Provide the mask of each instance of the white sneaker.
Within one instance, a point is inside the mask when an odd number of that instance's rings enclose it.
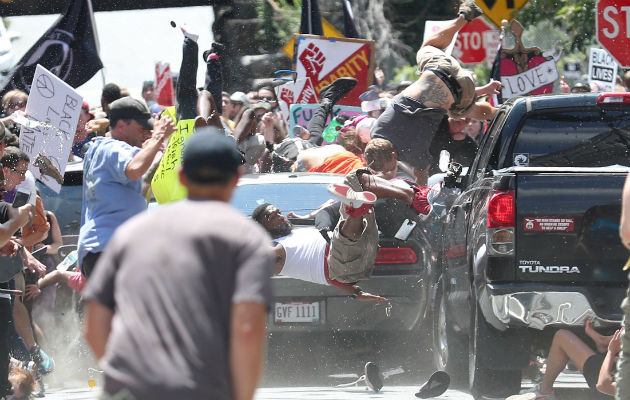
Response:
[[[546,394],[543,394],[540,389],[540,384],[538,384],[528,389],[521,390],[519,394],[508,397],[506,400],[556,400],[556,398],[553,391]]]
[[[327,189],[333,196],[341,202],[353,208],[358,208],[365,204],[373,204],[376,202],[377,198],[374,193],[367,191],[356,192],[348,186],[344,184],[330,184]]]
[[[187,37],[196,42],[198,41],[199,35],[194,28],[193,28],[187,24],[181,24],[180,28],[185,37]]]

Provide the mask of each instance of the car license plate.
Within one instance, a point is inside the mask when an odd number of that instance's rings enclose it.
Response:
[[[318,302],[309,303],[305,302],[285,302],[281,303],[275,303],[275,323],[320,323],[320,303]]]

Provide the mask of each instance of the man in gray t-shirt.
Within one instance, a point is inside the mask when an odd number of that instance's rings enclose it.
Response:
[[[270,238],[262,228],[227,204],[240,175],[238,168],[243,160],[232,139],[215,133],[201,132],[193,135],[186,146],[180,178],[189,191],[188,199],[133,218],[118,229],[102,256],[82,295],[88,302],[86,338],[105,373],[105,399],[125,392],[134,399],[217,399],[252,398],[262,369],[266,314],[272,302],[270,278],[273,260],[269,246]]]

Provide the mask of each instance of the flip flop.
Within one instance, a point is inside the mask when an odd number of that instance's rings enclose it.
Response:
[[[415,395],[416,397],[424,399],[430,398],[437,397],[443,394],[448,388],[450,384],[450,376],[444,371],[435,371],[426,383],[422,385],[418,392]]]

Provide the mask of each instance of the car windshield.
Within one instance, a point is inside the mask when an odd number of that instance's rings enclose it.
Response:
[[[594,109],[588,110],[555,112],[540,114],[527,118],[522,127],[514,147],[513,154],[516,160],[519,155],[529,157],[529,166],[562,167],[598,167],[616,165],[630,166],[630,156],[628,146],[630,139],[630,112],[618,110],[606,110]]]
[[[274,184],[255,184],[239,186],[235,192],[231,202],[232,205],[247,215],[250,215],[257,206],[264,203],[270,203],[276,206],[284,213],[291,211],[301,215],[305,215],[315,210],[322,204],[331,198],[326,188],[327,184],[321,183],[278,183]]]

